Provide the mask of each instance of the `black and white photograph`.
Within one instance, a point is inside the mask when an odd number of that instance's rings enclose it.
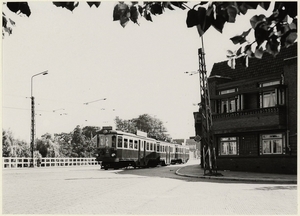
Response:
[[[298,87],[297,1],[231,1],[227,2],[215,1],[95,1],[62,2],[38,0],[26,2],[20,1],[2,1],[2,214],[59,215],[299,215],[297,179],[297,135]]]

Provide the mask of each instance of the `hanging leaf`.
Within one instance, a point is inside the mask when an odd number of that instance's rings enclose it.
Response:
[[[246,56],[242,57],[242,65],[247,68],[249,65],[249,58],[246,54]]]
[[[245,3],[237,2],[237,5],[240,12],[244,15],[247,13],[248,9],[245,5]]]
[[[114,7],[113,14],[113,21],[115,21],[120,20],[121,24],[124,28],[124,24],[127,23],[126,20],[130,21],[129,20],[130,14],[130,10],[127,4],[120,2]],[[122,22],[121,20],[122,19]]]
[[[12,26],[15,26],[15,22],[9,18],[9,21]]]
[[[126,26],[129,21],[129,18],[126,16],[121,16],[120,19],[120,23],[123,28]]]
[[[200,21],[199,16],[197,11],[193,9],[192,9],[188,11],[187,16],[186,23],[188,28],[191,28],[192,27],[200,24]]]
[[[187,9],[182,5],[187,2],[170,2],[171,4],[182,9],[183,10]]]
[[[297,29],[297,19],[293,19],[293,21],[289,24],[289,28],[292,29]]]
[[[222,33],[222,31],[224,27],[224,25],[228,20],[229,19],[228,14],[226,10],[222,9],[220,5],[218,5],[217,7],[216,5],[215,15],[213,19],[211,21],[212,25],[215,29],[221,33]]]
[[[144,15],[145,19],[152,22],[151,14],[149,12],[145,11],[144,10]]]
[[[228,21],[228,22],[233,23],[235,22],[238,11],[237,10],[234,6],[230,6],[228,7],[227,8],[228,18],[229,16]]]
[[[262,44],[266,39],[267,41],[270,35],[270,32],[268,30],[268,26],[266,22],[264,21],[260,21],[262,22],[256,23],[255,33],[254,31],[254,33],[258,46]]]
[[[6,4],[9,9],[13,12],[15,13],[20,12],[28,16],[28,18],[31,14],[31,12],[27,2],[7,2]]]
[[[170,2],[163,2],[163,6],[166,8],[171,9],[169,10],[174,10],[174,8],[172,7]]]
[[[7,26],[7,20],[5,16],[3,14],[2,19],[2,25],[5,29]]]
[[[150,7],[151,9],[150,10],[153,15],[159,14],[159,15],[163,13],[163,9],[161,4],[156,2],[157,3],[152,4]]]
[[[251,9],[256,9],[259,3],[260,2],[256,2],[252,1],[254,2],[245,2],[244,5],[246,8]]]
[[[297,5],[297,1],[293,2],[284,2],[284,6],[286,11],[287,11],[287,16],[288,14],[291,18],[295,18],[297,15],[297,9],[298,9]]]
[[[113,21],[121,20],[120,19],[120,13],[118,5],[115,5],[113,12]]]
[[[266,19],[265,15],[264,15],[260,14],[262,15],[257,15],[253,16],[250,20],[250,23],[253,29],[255,29],[258,23],[263,22],[261,21],[266,21]]]
[[[227,54],[226,57],[229,58],[233,58],[231,57],[235,56],[233,51],[229,50],[227,50]]]
[[[257,46],[255,50],[255,54],[254,52],[255,57],[261,59],[263,55],[264,51],[262,46]]]
[[[276,36],[272,36],[268,41],[266,45],[266,51],[274,56],[276,56],[279,52],[281,47],[277,37]]]
[[[137,22],[139,13],[137,7],[134,5],[133,4],[130,8],[130,15],[131,13],[130,17],[131,21],[137,24],[139,23]]]
[[[236,59],[234,58],[232,58],[228,60],[227,62],[228,66],[232,69],[235,69],[236,63]]]
[[[281,45],[287,47],[288,47],[293,44],[294,44],[297,39],[297,30],[295,29],[291,30],[289,30],[281,39]]]
[[[263,9],[268,10],[271,2],[263,2],[259,3],[259,4]]]
[[[97,9],[100,5],[101,3],[101,2],[87,2],[87,3],[91,8],[94,4]]]
[[[255,57],[255,55],[252,50],[252,46],[250,44],[245,46],[245,51],[244,52],[247,56],[251,58]]]
[[[244,37],[240,35],[239,36],[235,36],[229,39],[235,44],[239,44],[237,43],[241,44],[245,42],[246,42],[246,41],[245,37]]]
[[[212,24],[213,14],[211,11],[209,16],[207,16],[206,12],[208,11],[205,8],[201,7],[199,7],[197,12],[198,14],[198,22],[197,29],[200,36],[202,36],[207,30],[211,25]]]
[[[239,47],[239,48],[236,53],[237,58],[241,56],[242,55],[243,55],[242,51],[242,47]]]
[[[54,2],[52,3],[58,7],[66,8],[67,9],[71,11],[73,11],[79,4],[79,2]]]
[[[223,27],[224,29],[224,24],[226,23],[226,19],[222,16],[217,14],[216,17],[216,19],[212,20],[212,25],[215,29],[221,33],[222,33]]]

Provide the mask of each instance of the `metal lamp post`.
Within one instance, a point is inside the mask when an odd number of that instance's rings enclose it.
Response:
[[[35,130],[35,106],[33,94],[33,79],[35,76],[42,75],[47,75],[48,73],[48,71],[44,71],[36,74],[31,77],[31,156],[32,158],[31,165],[29,166],[34,167],[34,148]]]

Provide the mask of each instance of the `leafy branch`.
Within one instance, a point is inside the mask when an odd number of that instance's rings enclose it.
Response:
[[[139,19],[144,18],[148,21],[152,21],[152,16],[160,15],[164,13],[166,9],[174,10],[175,7],[184,10],[188,8],[186,22],[188,28],[196,26],[200,37],[212,26],[222,34],[225,23],[235,23],[237,15],[246,14],[248,10],[256,10],[258,6],[266,10],[270,9],[271,2],[261,2],[257,1],[249,2],[200,2],[196,4],[191,8],[184,2],[131,2],[127,3],[120,1],[115,6],[113,10],[113,21],[119,21],[121,26],[124,27],[131,21],[139,26]],[[235,68],[235,59],[242,58],[242,64],[247,67],[248,65],[248,58],[261,58],[265,52],[269,53],[275,56],[280,52],[281,48],[290,46],[297,41],[297,1],[289,2],[275,2],[272,15],[268,17],[264,15],[255,15],[250,20],[251,28],[239,35],[235,36],[229,39],[235,44],[239,44],[240,48],[236,51],[228,51],[229,67]],[[24,14],[29,17],[31,12],[27,2],[9,2],[4,4],[13,12],[19,14]],[[12,34],[12,27],[16,24],[2,12],[3,22],[3,27],[2,32],[3,38],[5,33]],[[55,6],[64,8],[73,11],[79,4],[79,2],[52,2]],[[252,29],[254,34],[255,40],[251,43],[247,38]],[[94,6],[98,8],[102,2],[86,2],[90,7]]]

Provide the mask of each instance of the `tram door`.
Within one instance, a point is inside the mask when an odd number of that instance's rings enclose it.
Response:
[[[141,164],[141,142],[142,141],[138,140],[138,163]]]
[[[169,164],[170,164],[170,146],[165,146],[166,150],[166,163]]]

